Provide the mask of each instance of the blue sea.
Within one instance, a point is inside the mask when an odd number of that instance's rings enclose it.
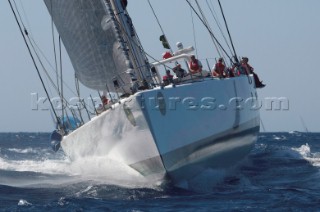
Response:
[[[188,182],[188,187],[180,188],[163,182],[146,180],[128,167],[106,158],[96,157],[75,161],[70,161],[61,150],[55,153],[51,150],[48,133],[0,133],[0,211],[142,211],[274,211],[320,211],[320,133],[309,133],[291,132],[289,133],[261,133],[254,148],[247,158],[228,170],[207,170]]]

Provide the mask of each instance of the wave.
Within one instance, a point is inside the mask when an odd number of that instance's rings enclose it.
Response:
[[[46,184],[49,185],[57,185],[63,183],[77,183],[80,181],[94,181],[98,184],[108,184],[121,186],[131,188],[153,188],[159,186],[162,182],[162,180],[158,178],[146,178],[134,170],[130,167],[126,165],[110,159],[106,157],[90,157],[78,159],[77,161],[70,161],[67,157],[55,159],[31,160],[10,160],[0,157],[0,171],[15,172],[6,178],[0,178],[0,184],[5,185],[16,186],[18,179],[26,182],[18,182],[19,185],[27,186],[31,185],[33,186]],[[29,175],[25,178],[21,177],[21,175]],[[27,177],[32,175],[34,177]]]
[[[286,139],[288,138],[284,135],[273,135],[273,140],[282,141],[288,140]]]
[[[19,199],[18,206],[28,206],[32,205],[32,204],[25,200],[21,199],[20,201]]]
[[[67,173],[67,169],[66,167],[67,161],[57,160],[45,160],[41,161],[29,160],[9,160],[1,158],[0,159],[0,170],[4,170],[20,172],[33,172],[47,174],[63,174]]]
[[[316,167],[320,167],[320,152],[312,153],[310,147],[307,142],[307,144],[300,146],[302,147],[296,148],[292,148],[292,149],[300,154],[305,160],[309,161],[312,165]]]
[[[9,148],[8,151],[11,152],[23,154],[36,153],[40,152],[39,151],[38,149],[29,148],[25,149]]]
[[[25,186],[35,186],[46,184],[46,186],[62,186],[58,184],[72,184],[80,182],[94,182],[78,194],[94,194],[97,185],[113,185],[128,188],[145,188],[158,189],[165,181],[161,178],[146,178],[128,166],[105,156],[97,156],[85,157],[72,161],[64,155],[62,151],[54,153],[48,148],[17,147],[16,146],[9,148],[1,148],[0,161],[0,185]],[[250,187],[251,171],[253,175],[262,170],[270,168],[270,164],[276,166],[282,166],[287,168],[296,166],[296,163],[300,161],[300,165],[305,166],[308,162],[315,167],[320,167],[320,152],[312,152],[310,147],[306,142],[312,144],[313,140],[310,141],[303,137],[293,138],[288,134],[273,134],[260,136],[261,141],[256,144],[248,160],[231,170],[207,170],[188,182],[181,182],[180,187],[184,188],[188,190],[204,192],[211,191],[220,185],[227,186],[237,184],[237,187]]]

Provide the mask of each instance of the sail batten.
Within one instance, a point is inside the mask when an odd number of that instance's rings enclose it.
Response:
[[[113,79],[116,77],[122,86],[127,85],[128,92],[130,91],[129,87],[131,82],[130,76],[126,72],[131,67],[127,60],[127,54],[121,42],[121,37],[118,32],[117,28],[117,24],[113,16],[111,7],[106,0],[44,0],[46,5],[65,46],[75,71],[77,77],[82,84],[89,88],[97,90],[105,90],[107,83],[111,92],[116,90],[113,86]]]

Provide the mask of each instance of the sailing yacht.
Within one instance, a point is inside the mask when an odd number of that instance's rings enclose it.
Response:
[[[109,101],[108,106],[84,124],[66,132],[60,119],[57,119],[59,136],[52,136],[58,142],[65,154],[73,160],[80,158],[93,156],[107,156],[112,159],[127,165],[141,174],[148,177],[157,176],[168,177],[175,182],[184,179],[188,179],[207,169],[223,169],[233,166],[250,152],[257,138],[260,122],[259,111],[246,106],[254,104],[257,94],[255,83],[252,75],[240,75],[235,77],[223,78],[213,77],[205,72],[193,74],[173,80],[169,85],[164,85],[162,81],[161,67],[169,68],[173,64],[183,63],[190,60],[194,47],[185,48],[179,43],[179,48],[177,52],[172,51],[167,58],[150,62],[142,46],[126,7],[128,2],[123,0],[44,0],[50,14],[71,60],[77,78],[84,86],[97,91],[104,92]],[[230,57],[232,64],[237,64],[237,57]],[[111,97],[111,93],[116,94],[118,98]],[[165,35],[161,39],[166,42]]]

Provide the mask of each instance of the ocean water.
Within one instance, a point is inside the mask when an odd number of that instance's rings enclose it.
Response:
[[[107,158],[89,158],[74,162],[70,161],[61,151],[55,153],[51,150],[48,133],[0,133],[0,211],[264,211],[268,210],[281,211],[320,211],[320,133],[306,133],[292,132],[290,133],[261,133],[254,148],[247,158],[229,170],[207,170],[190,181],[187,188],[179,188],[164,182],[147,180],[129,168]]]

